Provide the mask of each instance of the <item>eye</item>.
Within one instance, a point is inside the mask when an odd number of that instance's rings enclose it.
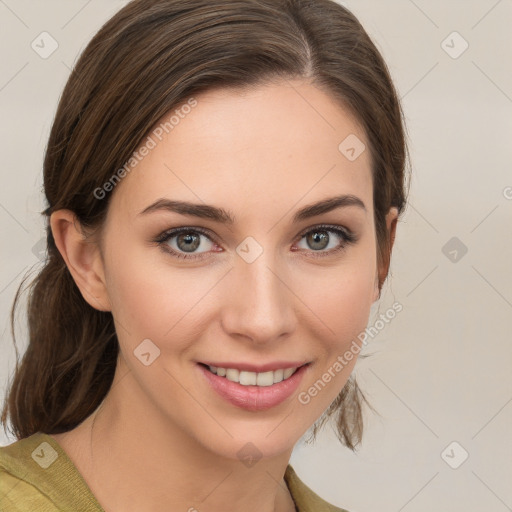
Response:
[[[215,244],[207,233],[200,228],[183,227],[167,231],[154,240],[159,244],[168,252],[179,258],[190,259],[198,259],[204,257],[203,254],[209,252]]]
[[[153,240],[174,257],[185,259],[199,259],[207,257],[211,251],[218,252],[223,251],[214,249],[216,245],[209,233],[200,227],[181,227],[166,231]],[[308,246],[299,248],[311,253],[311,257],[323,257],[332,255],[344,249],[357,241],[356,235],[350,231],[339,226],[321,225],[309,229],[301,234],[299,243],[303,241]]]
[[[338,226],[320,225],[308,230],[301,235],[300,241],[307,245],[303,248],[312,253],[312,257],[322,257],[331,255],[346,248],[350,244],[354,244],[357,240],[355,234]]]

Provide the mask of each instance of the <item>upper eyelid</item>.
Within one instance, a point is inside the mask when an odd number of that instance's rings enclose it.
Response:
[[[301,237],[310,232],[316,230],[334,231],[334,232],[338,231],[342,231],[348,234],[353,234],[352,230],[344,226],[339,225],[323,224],[317,224],[303,230],[297,236]]]

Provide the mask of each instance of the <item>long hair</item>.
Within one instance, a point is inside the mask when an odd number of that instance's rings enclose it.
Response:
[[[132,0],[104,25],[85,48],[67,82],[54,119],[44,159],[44,190],[48,207],[43,212],[47,226],[47,259],[28,289],[28,346],[10,381],[1,421],[5,426],[9,415],[13,433],[19,440],[37,432],[60,433],[73,429],[97,408],[112,385],[119,349],[112,313],[94,309],[84,300],[55,244],[48,218],[57,209],[71,209],[85,228],[101,227],[107,212],[110,194],[100,200],[94,192],[108,182],[133,154],[158,120],[194,95],[210,89],[248,87],[283,79],[306,78],[350,111],[365,129],[371,157],[378,264],[389,264],[390,248],[385,215],[393,205],[402,213],[406,201],[405,168],[407,157],[404,117],[387,66],[373,42],[352,13],[332,0]],[[363,422],[361,407],[364,397],[352,377],[326,413],[334,417],[339,440],[352,449],[361,441]],[[24,282],[17,291],[11,312],[11,327],[14,340],[14,316]],[[386,276],[379,276],[380,289]]]

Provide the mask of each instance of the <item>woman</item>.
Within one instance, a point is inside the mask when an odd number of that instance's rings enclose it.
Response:
[[[328,417],[334,421],[340,441],[353,450],[362,439],[362,394],[351,376],[372,305],[378,299],[388,272],[397,220],[405,205],[405,140],[400,104],[383,59],[353,14],[331,0],[134,0],[113,17],[89,43],[69,79],[57,110],[44,162],[44,184],[48,207],[48,259],[32,285],[29,306],[30,343],[12,382],[1,419],[6,425],[8,414],[17,442],[0,449],[0,503],[4,510],[80,510],[87,511],[236,510],[268,512],[342,510],[322,500],[300,480],[288,462],[295,444],[311,426],[314,434]]]

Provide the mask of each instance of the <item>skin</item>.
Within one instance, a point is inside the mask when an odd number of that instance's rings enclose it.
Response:
[[[341,391],[356,362],[357,356],[306,405],[299,402],[297,395],[311,387],[367,326],[371,304],[378,299],[378,271],[386,275],[387,268],[377,268],[370,157],[368,149],[351,162],[337,149],[341,141],[353,133],[368,146],[364,130],[340,104],[310,83],[296,79],[247,89],[210,91],[197,96],[198,105],[115,187],[100,240],[86,242],[71,210],[58,210],[51,215],[51,226],[57,246],[81,292],[92,307],[114,314],[121,352],[113,385],[98,410],[72,431],[52,436],[66,451],[105,510],[147,511],[203,509],[212,512],[228,509],[252,512],[290,512],[295,508],[283,478],[294,445]],[[195,363],[200,360],[257,362],[305,360],[311,362],[296,392],[283,403],[266,411],[250,412],[230,404],[213,391]],[[173,256],[152,240],[163,232],[180,226],[204,228],[211,233],[213,241],[203,236],[197,252],[206,258],[186,261]],[[167,211],[138,215],[146,206],[163,197],[223,207],[237,220],[232,226]],[[363,200],[367,211],[351,205],[292,224],[293,214],[302,207],[339,194],[352,194]],[[344,241],[330,230],[328,249],[317,249],[298,235],[325,222],[355,232],[359,240],[335,253],[331,252]],[[247,236],[253,237],[264,251],[253,263],[247,263],[235,250]],[[143,339],[150,339],[160,350],[160,356],[146,367],[133,353]],[[262,453],[262,459],[248,469],[236,454],[249,441]],[[393,207],[386,218],[392,245],[398,213]],[[187,255],[175,237],[166,244]],[[330,252],[329,256],[315,258],[315,252]]]

